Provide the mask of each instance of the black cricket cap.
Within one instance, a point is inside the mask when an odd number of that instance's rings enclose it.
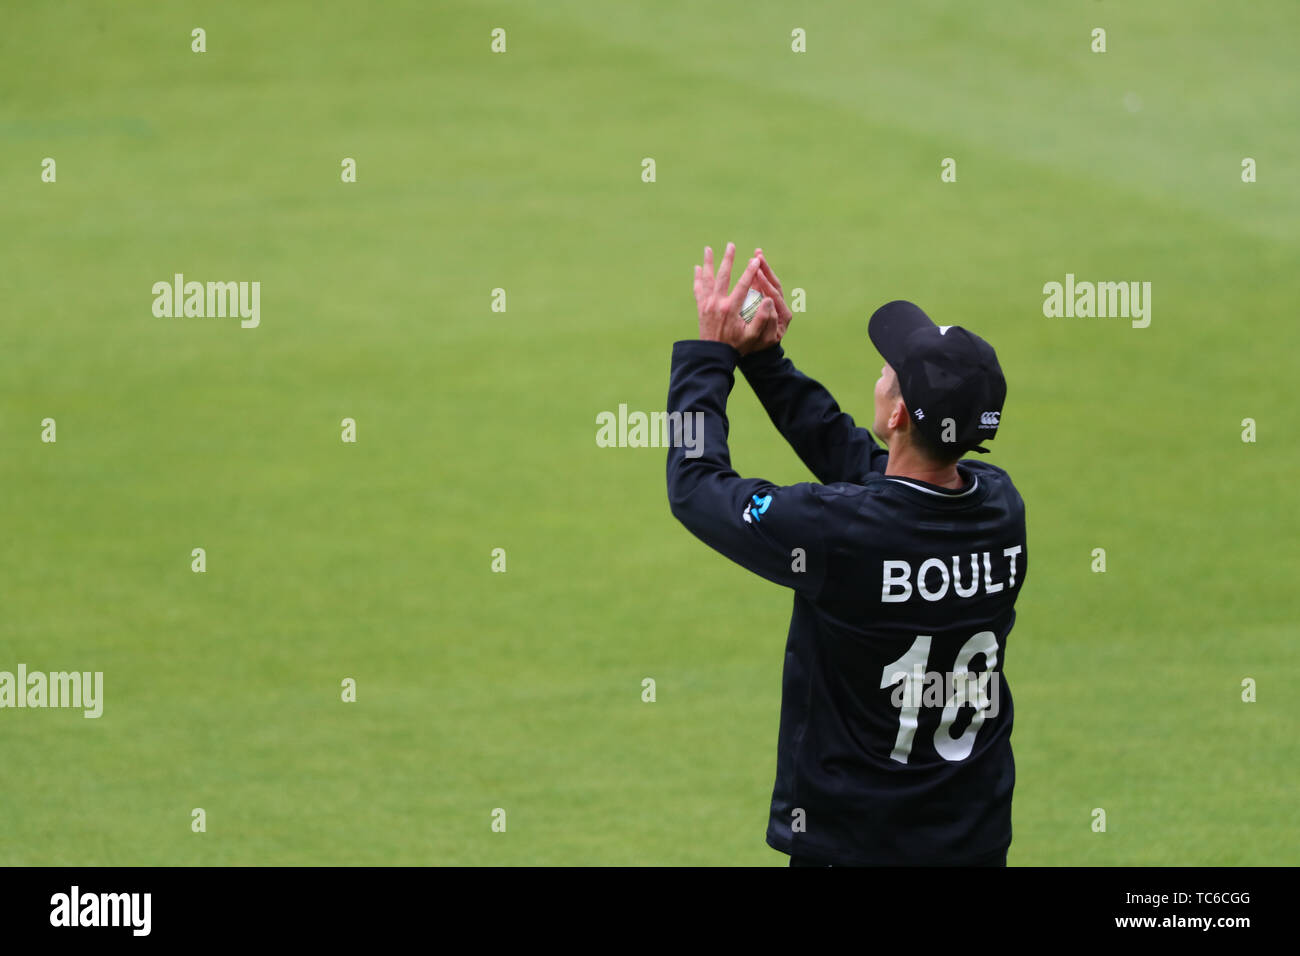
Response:
[[[938,326],[916,304],[898,299],[879,308],[869,319],[869,338],[898,376],[900,391],[914,426],[941,447],[953,446],[962,454],[968,451],[989,453],[980,443],[996,436],[1006,395],[1006,382],[993,348],[984,339],[959,326]],[[949,433],[955,440],[944,442],[945,419],[952,419],[956,429]]]

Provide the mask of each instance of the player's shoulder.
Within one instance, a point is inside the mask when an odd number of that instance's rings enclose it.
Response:
[[[862,510],[864,503],[885,492],[881,484],[869,479],[876,476],[868,476],[866,483],[846,482],[823,483],[807,482],[771,489],[774,504],[782,505],[782,510],[792,515],[799,514],[807,518],[816,517],[831,524],[841,523]]]
[[[981,481],[993,486],[998,489],[1009,498],[1017,502],[1023,507],[1023,500],[1010,475],[1006,470],[984,459],[964,458],[959,463],[959,467],[964,469]]]
[[[975,474],[1010,482],[1011,478],[1007,471],[986,460],[973,458],[962,458],[958,465]]]
[[[864,499],[877,496],[886,490],[887,483],[880,481],[883,476],[875,472],[863,477],[862,481],[844,481],[825,484],[811,484],[812,493],[828,504],[837,505],[855,506]]]
[[[885,480],[883,475],[876,473],[866,475],[859,481],[843,481],[824,484],[812,483],[807,486],[810,499],[815,500],[823,520],[832,526],[846,528],[857,524],[866,519],[874,522],[893,514],[898,505],[897,494],[892,482]]]
[[[825,484],[814,482],[805,482],[773,489],[775,494],[833,508],[840,505],[850,504],[862,495],[869,492],[869,488],[863,485],[849,482],[840,482]]]

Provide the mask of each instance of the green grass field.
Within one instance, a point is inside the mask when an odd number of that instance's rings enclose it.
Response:
[[[1295,577],[1300,569],[1295,332],[1300,209],[1295,4],[982,5],[951,2],[825,3],[795,14],[780,2],[208,3],[18,4],[0,31],[0,479],[0,669],[103,671],[104,711],[0,709],[0,864],[653,864],[780,865],[788,859],[765,846],[790,595],[706,550],[669,515],[662,449],[597,448],[595,418],[602,410],[664,408],[671,342],[696,335],[690,273],[704,245],[763,246],[786,284],[807,294],[784,345],[865,424],[880,363],[866,336],[866,317],[887,299],[912,298],[940,322],[969,326],[997,346],[1010,388],[993,461],[1012,473],[1027,503],[1032,568],[1005,664],[1016,707],[1013,865],[1300,864]],[[1152,282],[1152,323],[1044,317],[1042,285],[1065,277]],[[194,280],[261,282],[260,327],[242,330],[237,318],[155,318],[151,286],[179,272]],[[740,380],[731,399],[736,469],[786,484],[810,479]],[[1107,53],[1090,51],[1092,28],[1107,29]],[[1242,158],[1257,160],[1258,182],[1242,183]],[[957,182],[940,182],[943,158],[957,160]],[[791,52],[793,28],[806,29],[807,53]],[[495,27],[506,29],[507,53],[490,52]],[[507,810],[507,832],[491,832],[493,808]],[[192,548],[206,549],[207,572],[191,571]],[[506,549],[507,573],[492,573],[493,548]],[[357,182],[341,182],[343,158],[356,159]],[[342,419],[356,419],[357,442],[341,441]],[[206,29],[206,53],[191,52],[193,28]]]

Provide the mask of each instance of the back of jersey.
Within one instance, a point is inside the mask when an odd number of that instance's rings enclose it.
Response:
[[[964,461],[958,465],[967,487],[955,492],[914,480],[874,474],[838,501],[827,552],[826,583],[815,601],[798,595],[787,650],[777,779],[768,836],[770,844],[797,855],[862,863],[973,863],[1005,850],[1010,841],[1014,765],[1011,752],[1012,702],[1002,670],[1015,617],[1014,603],[1027,574],[1024,504],[1006,472],[982,462]]]

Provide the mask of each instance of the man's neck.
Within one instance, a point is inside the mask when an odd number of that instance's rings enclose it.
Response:
[[[897,441],[891,441],[888,462],[885,473],[888,476],[916,479],[937,486],[956,490],[964,486],[964,482],[957,470],[956,463],[943,467],[936,468],[932,463],[918,455],[911,446]]]

